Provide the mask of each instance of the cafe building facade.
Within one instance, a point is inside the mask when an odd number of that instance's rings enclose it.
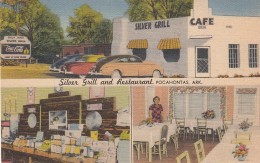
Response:
[[[212,15],[212,9],[208,7],[208,0],[195,0],[190,16],[177,18],[150,21],[130,22],[128,18],[116,18],[113,22],[113,40],[112,44],[111,55],[124,54],[131,54],[136,55],[147,61],[152,61],[163,66],[165,75],[170,76],[182,74],[186,77],[217,77],[224,76],[228,77],[241,76],[248,76],[260,73],[259,58],[259,47],[260,41],[259,37],[260,17],[254,16],[247,17],[235,16],[224,16]]]

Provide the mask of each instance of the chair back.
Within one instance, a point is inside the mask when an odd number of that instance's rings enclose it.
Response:
[[[176,124],[178,126],[181,128],[184,128],[185,126],[185,118],[175,118]]]
[[[197,121],[197,126],[199,130],[204,129],[208,128],[207,127],[207,120],[205,119],[198,118]]]
[[[199,140],[198,141],[194,143],[196,153],[198,162],[199,163],[205,158],[205,153],[203,143],[201,139]]]
[[[178,135],[179,135],[180,131],[180,127],[177,125],[176,127],[175,134]]]
[[[162,129],[161,130],[161,140],[165,140],[166,141],[167,140],[168,130],[168,125],[163,125]]]
[[[225,133],[228,129],[228,125],[232,125],[233,123],[233,119],[229,120],[227,120],[223,119],[223,128]]]
[[[251,138],[252,132],[244,131],[240,132],[242,131],[235,131],[235,138],[237,139],[251,141]]]
[[[219,141],[221,141],[223,136],[222,134],[221,127],[218,127],[217,130]]]
[[[177,163],[181,163],[183,159],[186,159],[186,162],[189,163],[190,163],[190,157],[188,151],[184,151],[183,153],[176,157],[176,159]]]

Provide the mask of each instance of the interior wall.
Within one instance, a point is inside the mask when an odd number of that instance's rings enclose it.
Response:
[[[138,125],[141,121],[145,119],[145,110],[146,105],[145,92],[145,87],[143,86],[133,86],[135,87],[131,87],[132,91],[132,117],[133,125]]]
[[[19,88],[2,88],[1,93],[1,120],[5,120],[4,114],[5,112],[10,113],[23,113],[23,105],[27,105],[27,88],[25,87],[21,87]],[[121,108],[129,107],[130,103],[130,87],[125,86],[119,87],[114,87],[110,86],[112,87],[105,87],[105,97],[115,97],[116,99],[116,110],[123,109]],[[39,87],[35,88],[35,104],[39,104],[41,98],[42,99],[47,99],[49,93],[54,93],[54,87]],[[84,99],[89,99],[89,87],[63,87],[63,91],[70,91],[70,95],[81,95],[83,100]],[[11,103],[11,105],[8,99],[13,99]],[[5,119],[9,121],[9,118]]]
[[[155,96],[159,96],[160,98],[160,104],[161,104],[163,108],[162,117],[162,121],[166,121],[169,114],[169,94],[168,87],[166,86],[156,86],[155,89]]]
[[[131,102],[130,97],[131,97],[130,94],[130,87],[128,86],[111,86],[109,87],[105,87],[105,97],[115,97],[116,103],[116,110],[119,110],[123,108],[129,107],[130,110],[130,100]]]
[[[226,89],[226,110],[227,110],[226,112],[227,120],[231,120],[233,119],[234,107],[234,86],[227,86]]]

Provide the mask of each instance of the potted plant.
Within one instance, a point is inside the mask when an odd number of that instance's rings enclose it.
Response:
[[[202,117],[206,119],[211,119],[215,118],[215,114],[214,110],[208,110],[202,113]]]
[[[248,122],[248,117],[247,119],[242,121],[239,125],[239,128],[244,131],[249,130],[247,129],[254,124],[251,122],[252,123]]]
[[[239,161],[244,161],[245,160],[248,153],[249,148],[246,148],[246,145],[245,145],[241,143],[240,142],[237,146],[236,144],[235,150],[231,153],[234,154],[234,158],[236,158],[237,157]]]
[[[146,125],[150,127],[152,127],[153,123],[152,118],[148,118],[144,120],[142,120],[139,124],[139,126]]]

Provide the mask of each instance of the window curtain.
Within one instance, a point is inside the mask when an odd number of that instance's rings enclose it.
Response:
[[[238,94],[238,114],[247,114],[251,115],[254,114],[256,100],[255,99],[255,97],[257,95],[253,94]]]
[[[187,117],[185,116],[186,114],[185,109],[186,111],[186,94],[174,94],[174,114],[176,118],[183,118]]]
[[[199,118],[201,117],[201,113],[204,112],[204,103],[203,94],[199,93],[193,93],[189,94],[189,99],[188,103],[189,101],[188,117],[191,118]]]
[[[208,93],[207,96],[207,109],[210,110],[214,110],[215,114],[215,118],[221,118],[221,114],[220,103],[220,94],[218,93]]]

